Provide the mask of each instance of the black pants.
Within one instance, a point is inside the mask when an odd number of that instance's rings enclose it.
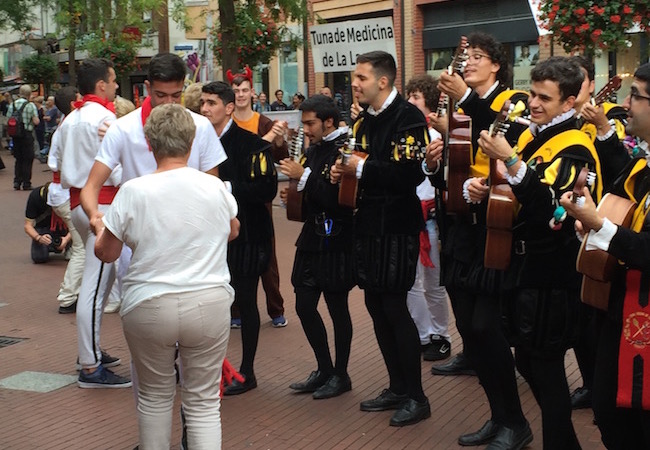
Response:
[[[470,361],[475,369],[486,394],[491,409],[492,419],[495,423],[511,428],[522,426],[527,422],[521,408],[515,375],[514,362],[509,344],[503,332],[501,317],[501,309],[499,301],[494,296],[477,294],[464,289],[452,286],[447,286],[458,329],[464,343],[464,353]]]
[[[260,317],[257,302],[257,291],[259,280],[259,276],[242,276],[232,273],[231,278],[231,284],[235,291],[235,295],[234,304],[238,307],[241,317],[242,353],[242,359],[240,367],[240,373],[247,377],[254,376],[254,361],[259,339]]]
[[[620,408],[616,406],[616,400],[618,377],[618,361],[620,340],[622,329],[621,323],[615,323],[606,317],[602,322],[600,329],[595,370],[592,403],[596,420],[601,433],[603,444],[610,450],[641,450],[650,449],[650,411],[644,411],[636,409]]]
[[[564,354],[553,357],[542,358],[523,348],[515,347],[516,366],[518,370],[528,383],[542,412],[543,450],[569,450],[581,448],[573,427],[571,416],[571,407],[569,393],[564,364]]]
[[[31,131],[28,131],[24,137],[18,138],[13,138],[13,143],[15,162],[15,169],[14,186],[20,187],[21,183],[24,188],[31,188],[32,167],[34,156],[34,146],[33,135]]]
[[[597,348],[598,325],[602,317],[602,313],[592,306],[582,303],[579,312],[579,332],[576,344],[574,348],[576,359],[583,381],[583,386],[591,391],[593,385],[594,371]]]
[[[321,292],[319,288],[301,287],[296,287],[296,311],[299,317],[306,336],[314,352],[318,365],[318,370],[330,374],[335,374],[342,377],[347,376],[347,368],[349,360],[352,336],[352,325],[348,305],[348,292],[322,292],[333,323],[336,355],[336,362],[334,366],[330,353],[326,329],[321,316],[317,309]]]
[[[391,293],[373,291],[366,289],[364,293],[365,303],[373,322],[376,338],[387,368],[390,382],[389,389],[396,394],[407,394],[409,398],[422,402],[426,398],[423,391],[421,381],[421,354],[420,341],[417,329],[409,313],[406,303],[407,292]]]

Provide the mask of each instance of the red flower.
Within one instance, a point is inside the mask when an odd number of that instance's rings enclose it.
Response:
[[[548,14],[548,19],[552,21],[554,20],[557,14],[557,13],[553,11]],[[640,19],[639,20],[640,22]]]
[[[621,16],[619,15],[614,15],[610,16],[611,23],[620,23],[621,21]]]
[[[581,28],[586,31],[587,30],[589,30],[590,26],[588,23],[586,23],[581,25]]]
[[[574,31],[578,34],[582,33],[583,31],[582,27],[575,27]]]
[[[625,14],[629,14],[633,11],[632,10],[629,6],[630,5],[625,5],[623,8],[623,13]]]
[[[560,5],[554,4],[551,9],[553,10],[551,11],[558,11],[560,7],[558,6]]]
[[[567,33],[571,31],[572,27],[569,25],[567,25],[565,26],[560,29],[563,33]]]
[[[578,8],[574,11],[577,16],[583,16],[586,12],[586,10],[585,9],[581,7],[582,8]]]
[[[594,37],[597,38],[602,34],[602,30],[600,29],[596,29],[590,34]]]

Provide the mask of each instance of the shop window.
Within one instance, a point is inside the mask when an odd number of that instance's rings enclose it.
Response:
[[[536,43],[518,43],[513,45],[513,81],[512,85],[514,89],[528,91],[530,87],[530,71],[537,63],[539,59],[539,45]]]

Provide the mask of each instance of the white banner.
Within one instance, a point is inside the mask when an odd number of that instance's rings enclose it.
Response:
[[[397,60],[395,41],[395,33],[391,16],[379,18],[358,20],[311,26],[309,30],[309,39],[315,72],[348,72],[354,70],[357,55],[371,51],[380,50],[388,52]]]

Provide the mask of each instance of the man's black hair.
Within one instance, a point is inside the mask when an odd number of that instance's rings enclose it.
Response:
[[[650,89],[650,63],[646,63],[642,65],[635,71],[634,76],[636,78],[647,83],[648,84],[646,87],[646,91],[649,92],[648,89]]]
[[[71,102],[76,100],[77,95],[78,91],[76,87],[71,86],[67,86],[58,90],[55,96],[55,105],[64,115],[68,115],[72,111]]]
[[[77,77],[78,88],[81,95],[94,94],[97,82],[102,81],[108,82],[109,76],[109,69],[113,67],[112,61],[102,58],[91,58],[83,61],[79,67]]]
[[[386,76],[391,87],[394,85],[397,72],[396,62],[392,55],[383,51],[371,51],[357,56],[356,63],[368,63],[373,67],[373,71],[377,80],[383,76]]]
[[[507,54],[502,44],[491,35],[483,32],[473,32],[468,37],[468,43],[470,48],[478,48],[487,54],[492,62],[499,64],[500,68],[496,75],[497,80],[503,84],[508,84],[512,75],[512,71]]]
[[[595,69],[594,65],[592,61],[586,57],[582,55],[577,55],[570,57],[570,59],[584,69],[587,73],[589,81],[593,81],[595,78]]]
[[[540,62],[531,70],[530,77],[532,82],[541,82],[548,80],[558,83],[562,101],[566,100],[569,96],[577,97],[584,79],[584,75],[577,63],[566,57],[555,56]]]
[[[280,93],[284,94],[284,91],[281,89],[277,89],[274,94],[276,97],[278,93]]]
[[[150,60],[148,71],[148,81],[153,84],[155,81],[168,82],[177,82],[185,80],[186,72],[186,66],[182,59],[177,55],[169,53],[159,53]]]
[[[301,103],[298,110],[305,112],[314,112],[317,118],[323,122],[332,117],[334,126],[338,126],[339,120],[339,112],[333,100],[329,97],[324,95],[319,94],[310,97]]]
[[[230,85],[222,81],[214,81],[203,85],[202,90],[203,93],[213,94],[218,96],[222,101],[225,106],[229,103],[234,103],[235,99],[235,95],[233,90]]]

